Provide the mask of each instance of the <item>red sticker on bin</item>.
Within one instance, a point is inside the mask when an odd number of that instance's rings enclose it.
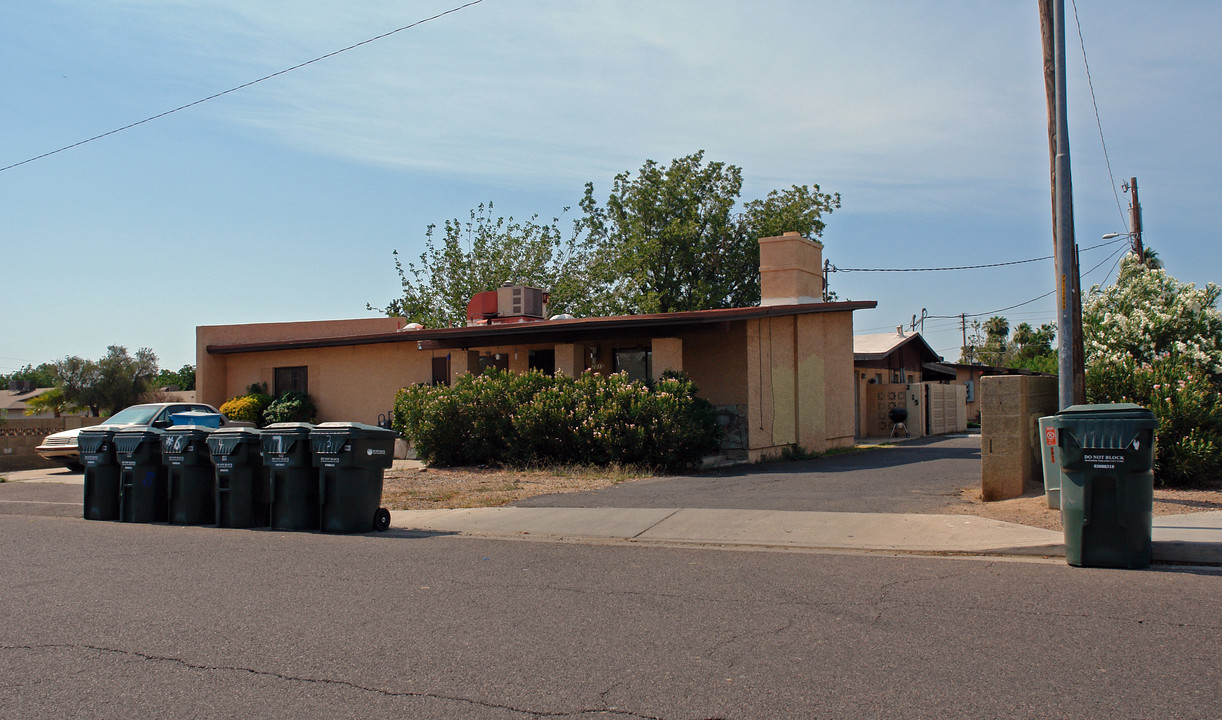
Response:
[[[1057,444],[1056,439],[1056,429],[1051,427],[1045,429],[1045,441],[1046,445],[1050,446],[1054,446]]]

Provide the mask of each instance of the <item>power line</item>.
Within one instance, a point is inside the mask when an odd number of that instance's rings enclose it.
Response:
[[[1076,5],[1076,0],[1071,0],[1081,48],[1089,88],[1095,115],[1104,158],[1117,207],[1122,219],[1122,226],[1129,230],[1128,223],[1117,192],[1114,174],[1110,165],[1110,161],[1102,128],[1100,116],[1085,48],[1084,39]]]
[[[834,265],[829,265],[830,272],[928,272],[982,269],[1016,265],[1043,261],[1053,259],[1054,255],[1040,257],[1014,261],[974,265],[946,267],[912,268],[840,268]],[[1128,237],[1120,237],[1082,249],[1083,252],[1106,246],[1128,241]]]
[[[106,132],[1,168],[0,173],[98,140],[167,116],[279,76],[410,29],[478,4],[484,0],[471,0],[471,1],[432,16],[329,53],[195,101]]]

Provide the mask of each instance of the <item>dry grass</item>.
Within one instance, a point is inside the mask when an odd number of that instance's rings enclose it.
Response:
[[[625,482],[654,476],[651,472],[635,468],[607,467],[569,467],[538,469],[466,468],[388,470],[384,476],[382,505],[392,510],[421,509],[444,509],[500,506],[538,495],[596,490]]]

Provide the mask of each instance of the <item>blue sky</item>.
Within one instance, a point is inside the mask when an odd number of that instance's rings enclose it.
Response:
[[[1046,123],[1037,10],[1034,2],[721,2],[618,0],[485,0],[480,4],[231,94],[82,146],[0,172],[0,218],[6,283],[0,315],[0,372],[72,355],[99,358],[110,344],[153,348],[166,368],[194,362],[196,325],[366,317],[399,292],[391,252],[418,255],[428,227],[492,200],[499,215],[551,217],[576,204],[588,180],[603,199],[615,173],[695,152],[744,168],[744,200],[798,183],[842,194],[843,207],[828,218],[824,255],[839,267],[929,267],[1004,262],[1051,254]],[[0,9],[0,168],[203,98],[461,5],[453,1],[177,0],[8,0]],[[1221,3],[1078,0],[1077,8],[1115,182],[1138,176],[1147,244],[1157,249],[1172,274],[1198,284],[1220,280],[1222,256],[1213,246],[1219,215],[1222,106]],[[1002,269],[939,273],[836,273],[831,286],[842,298],[879,300],[878,310],[856,313],[858,333],[887,331],[919,314],[981,313],[1027,301],[1053,288],[1051,261]],[[1076,231],[1081,248],[1125,226],[1103,154],[1070,4],[1069,97]],[[925,332],[934,349],[955,361],[960,343],[958,320],[930,320]],[[1053,299],[1005,312],[1012,323],[1052,321]],[[1082,253],[1084,272],[1107,257],[1110,248]],[[1083,283],[1102,282],[1114,263],[1107,261]]]

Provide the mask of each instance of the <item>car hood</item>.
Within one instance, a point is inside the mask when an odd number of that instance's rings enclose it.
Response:
[[[97,425],[93,425],[70,429],[50,434],[46,438],[69,439],[76,439],[81,431],[104,425],[117,428],[136,427],[141,425],[128,423],[102,423]]]

